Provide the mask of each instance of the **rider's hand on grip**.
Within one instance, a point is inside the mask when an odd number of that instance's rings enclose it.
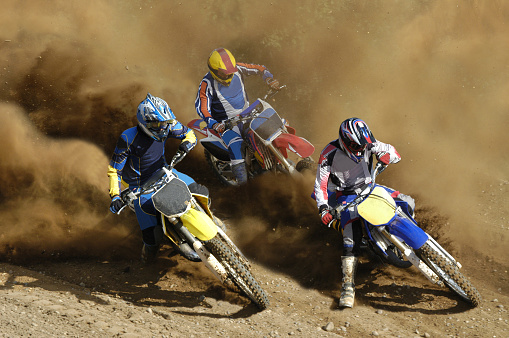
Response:
[[[394,151],[385,152],[385,151],[377,153],[377,157],[378,161],[379,161],[386,165],[393,164],[398,162],[402,159],[398,152],[394,149]]]
[[[222,134],[225,130],[225,123],[223,122],[219,123],[215,123],[212,127],[214,130],[220,134]]]
[[[119,196],[118,195],[114,197],[113,198],[110,204],[110,211],[115,214],[119,212],[122,208],[124,205],[124,204]]]
[[[189,151],[193,149],[194,146],[189,141],[185,141],[181,143],[178,148],[179,150],[185,152],[185,153],[189,153]]]
[[[333,215],[332,215],[331,211],[328,206],[324,205],[323,204],[320,208],[320,212],[321,218],[322,223],[327,226],[330,226],[330,224],[334,219]]]
[[[266,81],[267,85],[273,90],[277,91],[280,90],[281,87],[279,81],[273,78],[267,78]]]

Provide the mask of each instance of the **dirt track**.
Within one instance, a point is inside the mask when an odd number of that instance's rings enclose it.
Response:
[[[472,337],[504,337],[509,335],[508,181],[509,157],[505,148],[509,106],[507,4],[496,2],[393,1],[389,3],[308,1],[297,7],[293,1],[242,3],[223,1],[221,9],[210,3],[104,1],[54,1],[51,7],[37,2],[3,1],[0,17],[0,250],[0,334],[7,337],[30,336],[180,336],[294,336]],[[232,49],[238,60],[265,64],[289,89],[273,103],[298,131],[319,149],[336,136],[338,122],[354,114],[366,120],[377,138],[395,145],[404,160],[385,174],[382,182],[417,197],[419,222],[462,262],[464,272],[484,297],[481,306],[472,310],[447,290],[431,285],[413,269],[404,272],[363,259],[358,270],[356,307],[350,310],[338,311],[340,235],[320,226],[311,198],[312,176],[295,182],[287,178],[263,177],[237,190],[221,188],[206,169],[200,145],[179,167],[210,188],[216,213],[228,222],[231,235],[254,264],[254,273],[270,296],[271,308],[260,313],[245,299],[223,289],[204,268],[163,250],[155,265],[146,268],[139,263],[140,235],[133,215],[114,216],[108,212],[106,165],[119,133],[134,123],[134,109],[147,92],[164,97],[182,122],[195,118],[193,103],[199,81],[205,73],[208,53],[219,45]],[[255,79],[249,80],[251,100],[263,89]],[[177,145],[171,143],[167,150],[170,155]],[[214,27],[215,34],[203,34]]]

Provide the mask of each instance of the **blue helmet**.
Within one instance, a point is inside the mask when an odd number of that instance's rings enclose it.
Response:
[[[139,105],[137,111],[137,118],[139,126],[147,135],[157,141],[163,141],[168,135],[170,126],[176,124],[176,120],[172,111],[166,102],[161,98],[153,96],[149,93],[148,93],[146,98]]]

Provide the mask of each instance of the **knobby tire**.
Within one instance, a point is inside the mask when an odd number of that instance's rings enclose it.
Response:
[[[481,296],[479,292],[459,270],[458,266],[446,258],[434,249],[426,242],[418,251],[419,255],[427,264],[442,280],[448,287],[459,295],[463,299],[475,307],[479,305],[481,301]],[[448,279],[451,279],[454,283],[449,282]]]
[[[269,305],[270,302],[266,294],[259,284],[254,278],[249,270],[239,259],[226,244],[222,242],[218,235],[206,243],[207,249],[221,262],[228,272],[230,278],[237,287],[262,310],[266,309]]]
[[[206,160],[209,166],[212,170],[217,179],[225,186],[234,186],[237,184],[233,180],[229,180],[222,175],[221,174],[218,170],[217,165],[216,167],[214,159],[219,162],[219,160],[212,155],[209,151],[205,149],[204,151]]]

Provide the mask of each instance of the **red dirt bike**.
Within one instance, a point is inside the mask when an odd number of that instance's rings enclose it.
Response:
[[[314,162],[311,156],[315,148],[309,141],[296,135],[295,129],[289,126],[285,119],[281,118],[271,105],[267,101],[280,91],[284,86],[277,90],[270,89],[262,99],[258,99],[239,115],[224,121],[226,129],[237,125],[241,128],[243,140],[242,151],[244,157],[249,178],[271,171],[293,174],[297,174],[306,169],[312,169]],[[194,119],[187,124],[187,126],[205,137],[199,141],[205,149],[205,156],[211,168],[221,182],[226,185],[238,185],[231,168],[230,159],[227,146],[215,130],[207,128],[206,122],[201,119]]]

